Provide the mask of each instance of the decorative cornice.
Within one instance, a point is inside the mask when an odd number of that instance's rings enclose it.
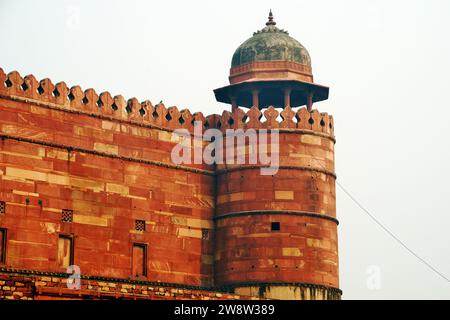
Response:
[[[337,180],[337,176],[334,172],[321,168],[310,167],[304,166],[285,166],[281,165],[276,167],[279,170],[290,170],[309,171],[321,173],[331,176]],[[222,169],[216,169],[215,174],[219,175],[226,174],[231,172],[249,170],[255,170],[265,168],[267,168],[267,166],[261,165],[242,165],[244,166]]]
[[[98,276],[89,275],[85,275],[81,274],[79,279],[90,281],[88,280],[107,282],[121,283],[152,286],[170,287],[186,289],[193,290],[217,291],[215,287],[211,286],[202,286],[185,284],[164,282],[152,281],[129,279]],[[32,270],[26,269],[19,269],[7,267],[0,267],[0,273],[15,274],[35,276],[41,276],[63,278],[68,278],[71,274],[59,272],[43,271]]]
[[[138,280],[119,278],[85,275],[81,274],[79,279],[86,280],[131,284],[151,286],[170,287],[190,290],[209,291],[213,292],[234,293],[232,290],[238,287],[259,286],[296,286],[308,288],[314,288],[328,290],[341,294],[343,292],[338,288],[317,284],[298,282],[242,282],[216,286],[201,286],[185,284],[175,283],[161,282]],[[16,274],[34,276],[54,277],[67,279],[72,274],[58,272],[42,271],[22,269],[18,269],[0,266],[0,273],[9,274]]]
[[[230,68],[230,77],[232,77],[247,73],[253,71],[264,71],[268,69],[281,70],[286,70],[296,72],[308,76],[312,77],[312,71],[310,66],[305,65],[292,61],[252,61],[252,62],[234,67]]]
[[[328,220],[333,222],[339,225],[339,222],[336,218],[322,214],[310,212],[287,210],[280,211],[276,210],[255,210],[253,211],[244,211],[221,214],[216,215],[213,219],[216,220],[220,220],[228,218],[232,218],[241,216],[252,215],[282,215],[299,216],[303,216],[315,218]]]
[[[213,171],[194,168],[178,165],[171,164],[158,161],[135,158],[122,156],[83,148],[75,147],[68,145],[60,144],[49,142],[41,141],[33,139],[2,134],[0,134],[0,139],[4,140],[6,139],[29,143],[55,148],[62,149],[72,152],[74,151],[84,153],[126,161],[140,163],[173,169],[181,170],[196,173],[213,176],[216,173]]]

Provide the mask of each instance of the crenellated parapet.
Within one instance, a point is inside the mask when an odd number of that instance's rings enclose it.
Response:
[[[321,113],[317,110],[308,113],[307,108],[301,108],[296,111],[290,107],[286,107],[280,112],[275,108],[271,106],[261,111],[258,107],[252,107],[246,113],[243,109],[237,108],[232,112],[228,111],[224,111],[220,117],[216,121],[215,126],[225,132],[228,129],[276,129],[283,130],[283,129],[295,131],[296,130],[307,130],[316,132],[333,137],[334,133],[333,117],[325,113]]]
[[[48,78],[38,81],[33,75],[29,75],[22,77],[17,71],[13,71],[7,74],[0,67],[0,96],[63,109],[74,112],[78,112],[87,114],[107,117],[126,121],[137,122],[163,128],[172,129],[184,128],[193,131],[194,121],[199,121],[207,127],[209,127],[207,118],[200,112],[192,113],[187,109],[179,110],[176,106],[167,108],[162,103],[154,105],[148,100],[141,102],[135,98],[131,98],[127,100],[121,95],[112,96],[108,91],[99,94],[92,88],[84,90],[79,86],[68,87],[65,82],[59,82],[55,84]]]
[[[334,135],[333,117],[325,113],[320,113],[317,109],[310,112],[305,108],[295,110],[288,106],[280,112],[272,106],[261,111],[258,107],[253,107],[245,111],[238,107],[233,112],[225,111],[221,115],[213,114],[205,117],[201,112],[192,113],[189,109],[180,110],[175,106],[167,108],[162,103],[154,105],[148,100],[140,102],[137,98],[131,98],[127,100],[121,95],[112,96],[107,90],[99,94],[92,88],[84,90],[79,86],[68,87],[65,82],[59,82],[55,84],[48,78],[38,81],[34,75],[21,76],[16,70],[6,74],[0,67],[0,96],[65,110],[73,112],[78,112],[96,116],[111,118],[125,121],[136,122],[170,130],[183,128],[193,132],[195,122],[201,122],[202,129],[217,128],[224,132],[228,129],[251,129],[309,130],[333,137]]]

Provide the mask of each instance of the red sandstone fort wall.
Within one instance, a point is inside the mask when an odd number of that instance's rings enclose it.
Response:
[[[287,106],[280,114],[272,107],[262,113],[254,107],[246,113],[242,110],[204,117],[200,112],[192,114],[187,110],[180,111],[175,107],[153,106],[148,100],[140,103],[134,98],[127,101],[121,96],[112,97],[108,92],[98,94],[92,89],[83,91],[78,85],[69,89],[63,82],[53,85],[49,78],[38,82],[32,75],[22,78],[16,71],[6,75],[0,68],[0,200],[6,203],[5,213],[0,216],[0,227],[8,229],[8,244],[5,271],[14,268],[58,273],[66,272],[57,265],[58,235],[74,235],[74,264],[80,266],[82,274],[118,279],[150,281],[207,287],[227,287],[248,295],[261,295],[259,283],[274,292],[271,297],[286,297],[274,284],[293,285],[287,289],[295,291],[300,285],[306,289],[293,295],[302,298],[338,298],[337,222],[335,205],[334,138],[333,117],[315,110],[310,114],[304,107],[296,112]],[[258,165],[174,165],[169,155],[174,145],[171,132],[183,127],[193,133],[193,121],[201,121],[203,129],[218,128],[225,133],[227,129],[276,129],[280,132],[279,170],[275,175],[261,176]],[[132,273],[132,243],[146,244],[148,248],[147,275],[136,279]],[[61,214],[64,209],[73,210],[73,223],[61,222]],[[136,231],[135,220],[145,220],[146,231]],[[272,221],[280,224],[280,230],[271,230]]]
[[[79,87],[69,90],[77,98],[71,101],[62,84],[56,86],[61,93],[55,96],[53,87],[48,79],[37,85],[27,77],[23,81],[17,73],[12,73],[0,83],[11,81],[10,87],[1,86],[0,121],[2,138],[0,142],[0,200],[6,202],[6,213],[0,217],[1,226],[8,229],[7,265],[17,268],[63,272],[57,265],[57,244],[59,234],[74,234],[75,262],[84,274],[122,278],[131,278],[132,243],[148,244],[148,280],[196,285],[212,285],[213,243],[213,176],[205,165],[187,167],[175,166],[171,163],[170,153],[174,145],[170,130],[144,125],[145,117],[127,114],[126,123],[120,110],[125,109],[123,98],[105,99],[101,108],[95,106],[97,113],[92,109],[97,101],[85,104],[78,94]],[[165,112],[171,113],[181,128],[180,115],[175,108],[167,110],[162,106],[154,108],[165,120],[160,121],[149,104],[144,104],[154,123],[172,127]],[[73,223],[60,222],[62,209],[73,209]],[[135,220],[145,220],[146,231],[135,231]],[[112,106],[113,100],[118,106],[116,115]],[[29,83],[24,91],[22,83]],[[98,96],[90,90],[90,96]],[[63,95],[68,99],[61,101]]]
[[[257,121],[261,116],[261,112],[255,108],[249,110],[251,120],[250,128],[279,128],[279,168],[275,174],[261,175],[261,163],[253,164],[217,165],[216,215],[215,280],[217,285],[228,285],[248,294],[253,287],[274,288],[280,283],[302,284],[307,283],[319,284],[335,288],[339,286],[338,271],[337,231],[334,162],[334,142],[332,120],[325,114],[319,114],[316,110],[311,114],[302,108],[297,114],[298,122],[286,121],[293,118],[293,112],[287,108],[282,112],[283,122],[276,121],[279,112],[272,108],[265,110],[266,122],[264,126]],[[277,223],[278,229],[272,230],[272,223]],[[245,152],[249,153],[248,140]]]

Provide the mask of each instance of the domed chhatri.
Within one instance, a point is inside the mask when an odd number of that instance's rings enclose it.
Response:
[[[298,41],[290,36],[287,31],[277,28],[276,23],[273,19],[272,11],[269,15],[269,20],[266,24],[266,27],[261,30],[254,33],[252,37],[245,41],[242,45],[238,47],[233,56],[232,61],[232,67],[240,66],[249,63],[257,61],[290,61],[311,67],[311,60],[308,52]]]
[[[232,58],[229,80],[231,85],[214,90],[217,101],[232,104],[233,109],[239,106],[248,107],[257,106],[262,109],[269,106],[282,107],[294,107],[306,104],[311,111],[313,102],[322,101],[328,98],[328,88],[315,84],[313,80],[310,55],[300,42],[290,36],[287,31],[278,28],[273,18],[272,10],[264,28],[254,33],[252,37],[247,40],[237,48]]]

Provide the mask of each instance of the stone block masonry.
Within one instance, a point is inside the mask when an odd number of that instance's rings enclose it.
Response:
[[[83,90],[77,86],[70,88],[63,82],[54,85],[48,78],[38,82],[33,75],[23,77],[16,71],[6,74],[0,68],[0,200],[2,207],[0,214],[1,246],[0,299],[83,298],[207,299],[245,297],[319,299],[339,298],[334,160],[334,119],[326,113],[286,107],[280,114],[273,106],[262,112],[256,107],[245,112],[241,109],[209,116],[145,101],[114,96],[107,92],[97,94],[93,89]],[[280,170],[274,176],[260,176],[259,165],[223,165],[191,164],[176,165],[171,162],[171,151],[177,142],[172,140],[172,131],[183,127],[193,134],[193,121],[200,121],[205,129],[272,129],[280,132]],[[91,279],[78,292],[67,289],[62,281],[68,262],[80,267],[82,276]]]
[[[145,281],[133,281],[129,280],[94,277],[81,279],[81,285],[79,289],[67,289],[67,275],[52,273],[46,273],[0,268],[0,300],[58,300],[71,299],[78,300],[82,299],[107,300],[163,300],[167,299],[176,300],[239,300],[243,299],[250,300],[257,300],[258,298],[250,296],[240,295],[226,292],[214,291],[208,288],[175,284],[164,284]]]

